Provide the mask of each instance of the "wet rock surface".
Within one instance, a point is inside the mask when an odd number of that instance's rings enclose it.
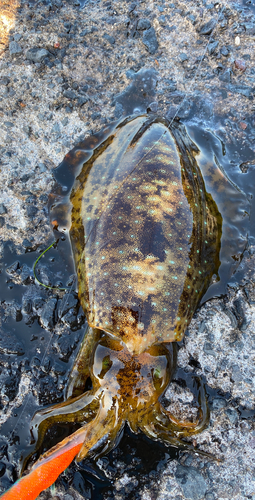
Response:
[[[210,130],[216,138],[235,175],[235,182],[249,195],[254,192],[255,138],[254,102],[255,84],[254,52],[255,14],[253,5],[241,1],[220,3],[180,1],[95,1],[30,0],[20,2],[18,8],[11,0],[12,28],[0,41],[0,136],[1,196],[0,200],[1,256],[0,422],[1,426],[0,455],[0,486],[3,491],[17,478],[20,457],[29,443],[29,421],[38,408],[62,400],[70,371],[83,334],[84,314],[79,309],[74,287],[65,291],[47,289],[35,281],[32,264],[53,239],[48,214],[48,197],[54,185],[54,169],[73,146],[125,112],[125,90],[141,68],[154,68],[157,72],[155,95],[150,101],[150,109],[171,118],[180,117],[193,137],[194,124]],[[118,448],[95,463],[87,461],[79,465],[73,464],[57,482],[55,492],[48,491],[41,494],[40,499],[58,498],[68,500],[86,498],[109,500],[222,499],[255,499],[254,465],[255,429],[254,425],[255,275],[254,205],[251,200],[251,236],[244,256],[234,256],[237,263],[241,261],[223,297],[211,299],[198,310],[179,349],[177,373],[165,396],[164,404],[180,418],[196,418],[196,407],[186,381],[193,375],[202,376],[206,382],[211,415],[209,428],[196,437],[197,446],[224,460],[220,462],[173,450],[126,431]],[[45,286],[69,287],[73,270],[57,248],[53,254],[38,262],[38,277]],[[207,138],[204,145],[209,151],[212,145]]]

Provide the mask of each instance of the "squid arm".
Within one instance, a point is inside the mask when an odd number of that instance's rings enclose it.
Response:
[[[11,488],[0,497],[1,500],[35,500],[40,493],[54,483],[58,477],[68,466],[76,456],[78,461],[83,459],[89,454],[93,455],[98,454],[98,449],[105,451],[106,448],[110,449],[119,437],[122,429],[122,422],[118,417],[118,404],[110,397],[105,397],[100,403],[100,407],[97,415],[93,420],[86,424],[77,431],[44,454],[35,464],[29,473],[16,482]]]

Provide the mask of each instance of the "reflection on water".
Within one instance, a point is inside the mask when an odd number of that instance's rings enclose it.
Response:
[[[17,0],[2,0],[0,3],[0,56],[2,55],[5,49],[8,44],[8,36],[11,29],[14,28],[15,23],[16,11],[20,4]]]

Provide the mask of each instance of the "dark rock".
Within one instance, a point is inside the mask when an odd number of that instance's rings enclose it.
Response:
[[[21,321],[22,318],[21,307],[16,300],[14,300],[11,302],[6,304],[6,308],[5,311],[7,316],[11,316],[14,320],[18,322]]]
[[[72,331],[76,331],[78,326],[77,319],[77,313],[74,309],[70,309],[66,314],[61,317],[62,322],[66,324],[67,326],[71,328]]]
[[[150,54],[154,54],[157,52],[158,48],[158,43],[154,26],[143,32],[143,43],[147,49]]]
[[[181,487],[186,498],[193,500],[200,500],[204,499],[205,494],[208,487],[203,476],[196,468],[191,466],[187,467],[181,465],[177,465],[175,476],[178,483]]]
[[[49,54],[49,53],[46,49],[34,47],[34,48],[29,49],[26,53],[26,58],[31,61],[35,63],[39,63],[43,61]]]
[[[255,35],[255,24],[253,23],[249,23],[249,22],[244,24],[245,30],[248,35],[253,35],[251,36]]]
[[[31,299],[26,297],[22,297],[22,311],[26,314],[31,314],[32,310],[32,301]]]
[[[2,462],[0,462],[0,476],[1,478],[4,474],[6,469],[6,464]]]
[[[193,15],[191,14],[187,16],[187,19],[189,19],[193,25],[196,23],[196,17]]]
[[[227,404],[225,400],[221,398],[214,398],[212,404],[213,411],[214,410],[219,410],[226,407]]]
[[[239,419],[238,413],[236,409],[232,408],[228,408],[225,412],[229,419],[231,423],[231,424],[236,425]]]
[[[111,45],[114,45],[115,43],[115,38],[113,36],[106,34],[105,35],[104,33],[103,38],[108,41]]]
[[[21,280],[22,284],[27,285],[33,282],[33,273],[32,269],[30,269],[25,263],[22,267],[21,272]]]
[[[232,369],[232,373],[231,377],[234,381],[236,383],[240,383],[243,379],[243,375],[241,371],[239,366],[237,364],[233,364],[231,368]]]
[[[220,42],[216,41],[211,43],[208,45],[208,51],[209,55],[215,54],[214,53],[219,43]]]
[[[210,21],[200,27],[199,32],[200,35],[210,35],[214,29],[217,23],[218,22],[214,19],[211,19]]]
[[[79,97],[77,102],[80,107],[81,107],[88,102],[88,98],[87,97],[79,96]]]
[[[4,204],[2,203],[0,203],[0,213],[1,215],[7,213],[7,210]]]
[[[8,451],[8,446],[5,442],[1,442],[0,445],[0,459],[3,459],[5,456],[8,460],[7,449]]]
[[[14,372],[8,373],[2,372],[0,377],[1,393],[2,397],[7,397],[9,401],[12,401],[15,397],[18,391],[18,387],[20,379],[21,374],[16,369]]]
[[[12,275],[15,274],[18,269],[19,269],[20,265],[19,261],[15,261],[15,262],[6,268],[6,271],[7,273]]]
[[[167,89],[169,92],[173,92],[177,90],[177,86],[176,82],[172,81],[174,80],[168,79],[166,81],[166,85]]]
[[[18,42],[22,37],[22,35],[18,33],[13,35],[15,36],[13,37],[16,42]]]
[[[11,41],[9,45],[9,49],[10,53],[11,56],[15,56],[20,54],[22,53],[22,49],[19,44],[15,41]]]
[[[228,87],[231,92],[243,95],[244,96],[251,100],[253,97],[255,90],[255,88],[244,85],[236,85],[232,84]]]
[[[12,122],[6,121],[5,120],[4,125],[9,128],[15,127],[14,126],[14,124]]]
[[[59,123],[55,123],[51,130],[51,134],[55,134],[53,133],[59,134],[60,132],[60,127]]]
[[[31,177],[31,175],[29,174],[25,174],[20,178],[21,182],[26,183]]]
[[[97,112],[93,112],[91,116],[92,121],[93,120],[97,120],[95,119],[101,118],[101,113]]]
[[[45,303],[45,299],[42,297],[38,296],[33,298],[32,303],[33,310],[36,314],[37,313],[43,309]]]
[[[71,335],[67,335],[63,336],[56,342],[55,346],[59,354],[59,358],[64,361],[67,362],[77,345],[79,340],[79,335],[77,334],[73,334]]]
[[[33,249],[33,245],[29,240],[25,238],[22,242],[22,246],[25,248],[26,252],[29,251],[31,251]]]
[[[225,57],[227,57],[229,55],[229,51],[226,46],[223,46],[220,50],[221,54]]]
[[[40,322],[45,329],[52,330],[54,326],[55,322],[55,312],[57,303],[57,299],[53,297],[52,297],[45,303],[41,312],[40,318]]]
[[[0,352],[6,354],[22,355],[25,353],[24,348],[22,343],[18,340],[13,331],[9,332],[5,331],[2,327],[1,331],[0,342]]]
[[[42,405],[46,406],[44,405],[52,404],[53,399],[55,401],[59,398],[61,397],[61,393],[57,390],[56,385],[53,380],[51,376],[48,375],[43,377],[38,380],[38,384],[39,404]]]
[[[167,22],[165,15],[162,15],[158,17],[158,21],[161,26],[165,26]]]
[[[151,24],[149,20],[147,19],[143,19],[143,18],[139,20],[137,26],[137,30],[141,31],[149,29],[151,26]]]
[[[1,228],[5,225],[5,221],[4,217],[0,216],[0,228]]]
[[[206,354],[209,355],[216,357],[216,354],[211,343],[207,342],[205,342],[204,345],[203,349]]]
[[[70,309],[76,309],[76,315],[78,311],[78,307],[79,303],[77,295],[74,293],[67,293],[69,294],[65,295],[61,301],[59,301],[58,306],[58,313],[59,317],[61,317],[65,315]]]
[[[183,62],[187,61],[189,58],[187,54],[185,53],[180,53],[179,58],[180,61]]]
[[[74,91],[70,90],[66,90],[63,92],[63,96],[69,99],[74,100],[72,99],[77,99],[78,97]]]
[[[232,72],[231,69],[227,69],[227,70],[223,72],[223,73],[219,75],[219,79],[224,82],[229,83],[230,83],[231,79]]]
[[[38,208],[34,206],[30,206],[26,207],[27,216],[31,218],[34,218],[38,211]]]

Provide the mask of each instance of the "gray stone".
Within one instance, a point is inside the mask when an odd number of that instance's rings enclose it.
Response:
[[[155,54],[158,49],[158,43],[154,26],[143,32],[143,43],[147,49],[150,54]]]
[[[241,382],[243,380],[243,376],[239,366],[236,364],[235,364],[231,367],[232,369],[232,374],[231,378],[233,379],[235,383]]]
[[[24,347],[22,343],[18,340],[13,331],[13,329],[11,332],[7,332],[3,329],[1,330],[0,343],[0,352],[6,354],[8,354],[23,355],[25,351],[24,352]]]
[[[0,203],[0,213],[1,215],[7,213],[7,209],[3,203]]]
[[[224,82],[230,83],[231,79],[232,72],[231,69],[227,69],[227,70],[220,75],[219,74],[219,79]]]
[[[250,23],[248,22],[244,24],[246,32],[249,35],[255,35],[255,25],[254,23]]]
[[[187,54],[185,53],[180,53],[179,58],[180,61],[183,62],[187,61],[189,58]]]
[[[181,487],[186,498],[193,500],[200,500],[204,499],[205,494],[207,489],[208,489],[207,484],[204,478],[200,472],[194,467],[187,467],[178,465],[175,473],[176,479],[178,483]]]
[[[63,96],[67,98],[72,100],[77,98],[77,96],[75,92],[71,90],[66,90],[63,92]]]
[[[51,130],[51,133],[60,133],[60,128],[59,123],[55,123]]]
[[[220,42],[216,41],[211,43],[208,45],[208,52],[211,56],[214,53],[219,43]]]
[[[143,19],[143,18],[139,20],[137,26],[137,30],[142,31],[149,29],[151,26],[151,24],[149,20],[147,19]]]
[[[34,47],[34,48],[29,49],[26,53],[26,58],[31,61],[35,63],[39,63],[42,62],[45,57],[49,55],[49,53],[46,49]]]
[[[231,424],[235,425],[238,421],[238,412],[233,408],[228,408],[225,412],[229,419],[231,423]]]
[[[160,25],[165,26],[166,24],[166,19],[165,15],[162,15],[158,17],[158,21]]]
[[[68,117],[65,117],[62,121],[62,125],[65,126],[69,123],[69,121]]]
[[[240,94],[252,100],[255,89],[251,87],[244,85],[234,85],[232,84],[228,87],[231,92],[235,93]]]
[[[15,41],[11,41],[9,45],[9,46],[10,55],[13,56],[18,55],[22,53],[22,49],[19,44]]]
[[[57,299],[55,298],[50,298],[45,304],[42,310],[40,318],[40,321],[43,327],[49,330],[53,329],[55,322],[55,311],[57,303]]]
[[[229,51],[226,46],[223,46],[220,50],[221,54],[225,57],[227,57],[229,55]]]
[[[223,408],[226,407],[226,403],[227,404],[225,400],[221,398],[214,398],[212,405],[212,406],[214,410],[218,410]]]
[[[210,21],[200,27],[199,34],[202,35],[207,35],[211,34],[215,27],[217,23],[218,22],[214,19],[211,19]]]
[[[211,343],[207,342],[205,342],[204,345],[203,349],[206,354],[212,356],[216,357],[216,354]]]
[[[14,39],[17,43],[22,37],[22,35],[18,33],[16,34],[14,34]]]
[[[78,104],[80,107],[84,105],[88,100],[88,98],[83,96],[79,96],[78,100]]]
[[[15,127],[14,126],[14,124],[12,122],[6,121],[5,120],[4,125],[9,128]]]
[[[115,43],[115,38],[113,36],[106,34],[105,35],[104,33],[103,38],[108,41],[111,45],[114,45]]]

